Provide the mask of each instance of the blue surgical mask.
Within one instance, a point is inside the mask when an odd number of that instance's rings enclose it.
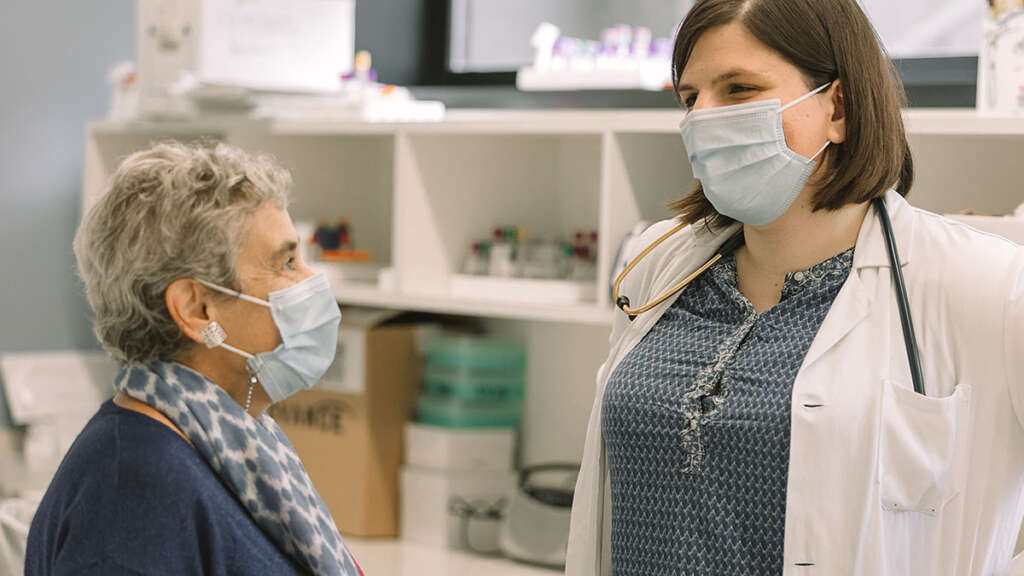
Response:
[[[251,374],[256,377],[272,402],[278,402],[302,390],[308,389],[315,385],[325,373],[333,361],[336,351],[341,313],[325,275],[318,273],[288,288],[270,293],[266,301],[199,279],[204,286],[269,308],[282,340],[281,344],[269,352],[250,354],[224,342],[224,332],[213,344],[245,357]]]
[[[782,112],[798,104],[829,87],[829,82],[782,107],[781,100],[766,100],[689,112],[679,125],[694,177],[700,180],[706,198],[719,213],[747,225],[762,226],[771,223],[784,214],[800,194],[815,167],[815,159],[828,147],[829,141],[811,158],[805,158],[788,147],[782,125]]]

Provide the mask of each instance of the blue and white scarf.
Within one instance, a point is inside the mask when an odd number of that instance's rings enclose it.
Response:
[[[180,429],[247,510],[251,517],[279,548],[314,574],[336,576],[361,576],[361,572],[339,534],[329,512],[284,433],[267,413],[255,420],[221,388],[200,374],[178,363],[154,362],[147,365],[132,365],[123,369],[116,380],[117,389],[161,412]]]

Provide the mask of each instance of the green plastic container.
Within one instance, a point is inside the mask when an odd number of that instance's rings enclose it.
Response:
[[[434,338],[427,346],[427,364],[431,366],[440,366],[460,368],[481,372],[496,372],[500,373],[517,372],[521,373],[525,371],[526,359],[525,348],[523,342],[476,336],[447,335]]]
[[[431,365],[426,368],[424,379],[424,392],[429,395],[469,401],[482,400],[498,401],[509,400],[522,400],[524,393],[524,375],[520,372],[480,372],[458,367]]]
[[[421,395],[417,403],[417,416],[420,423],[447,428],[504,428],[520,426],[522,407],[522,401],[464,401],[426,395]]]

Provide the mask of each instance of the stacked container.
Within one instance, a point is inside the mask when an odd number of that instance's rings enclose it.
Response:
[[[511,341],[469,336],[440,336],[428,345],[423,391],[417,405],[417,416],[420,423],[449,428],[518,428],[521,418],[525,377],[525,351],[522,343]]]
[[[417,422],[409,424],[406,433],[406,464],[402,476],[402,533],[407,540],[487,554],[497,554],[499,529],[504,518],[510,489],[515,483],[515,443],[522,412],[525,376],[525,352],[523,343],[475,336],[437,336],[427,346],[423,388],[417,404]]]

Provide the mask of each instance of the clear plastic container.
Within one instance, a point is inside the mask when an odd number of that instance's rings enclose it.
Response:
[[[421,394],[417,403],[417,418],[420,423],[449,428],[504,428],[520,426],[522,407],[522,401],[464,401]]]

